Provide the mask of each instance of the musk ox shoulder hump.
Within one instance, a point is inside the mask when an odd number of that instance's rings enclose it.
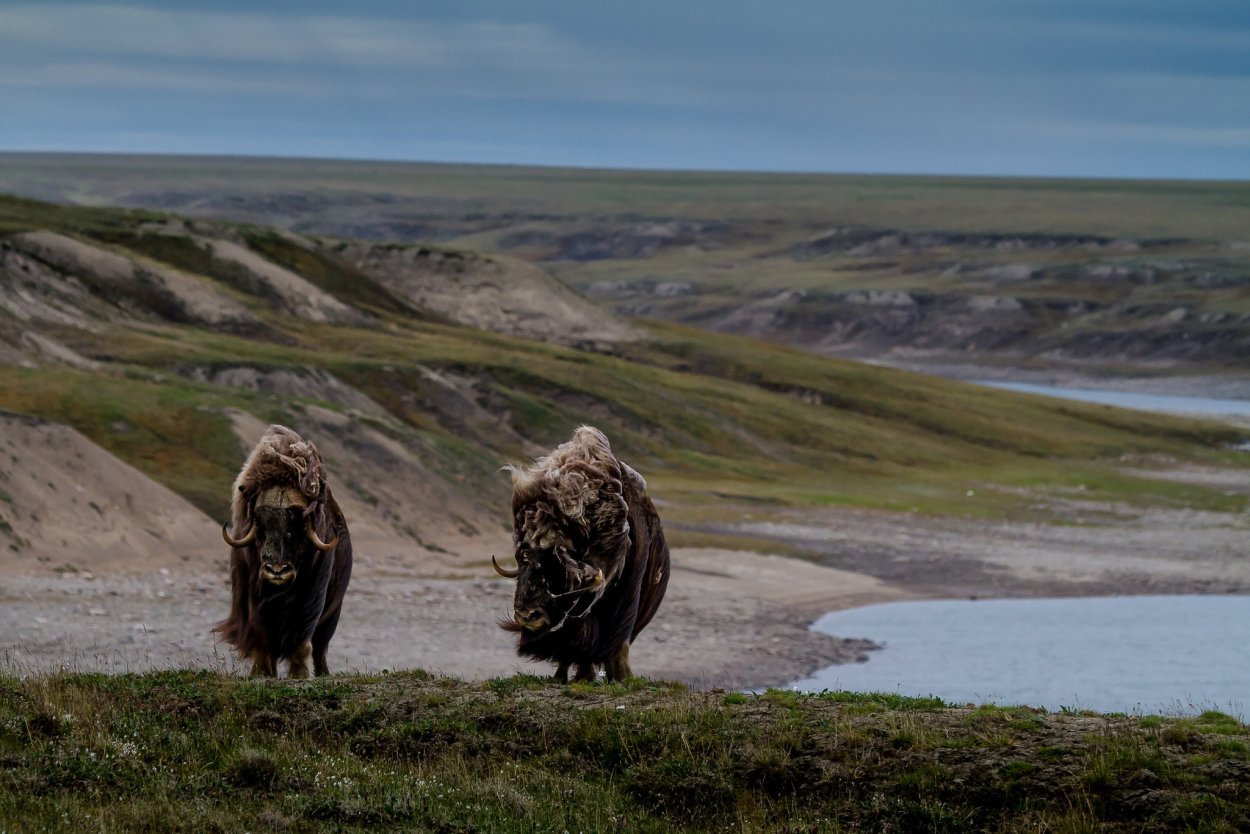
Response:
[[[504,467],[511,471],[513,483],[514,540],[538,547],[549,547],[561,536],[561,530],[581,528],[591,538],[602,537],[613,539],[627,529],[620,463],[613,454],[606,436],[596,428],[584,425],[575,431],[571,439],[527,467]]]
[[[504,468],[511,472],[514,492],[514,506],[538,500],[552,502],[568,519],[579,520],[585,516],[587,505],[597,502],[601,489],[611,492],[620,490],[621,465],[612,453],[608,439],[600,430],[590,426],[582,426],[575,431],[571,439],[529,466],[509,466]]]

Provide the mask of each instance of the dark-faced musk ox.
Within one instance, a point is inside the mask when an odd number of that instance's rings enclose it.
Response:
[[[593,680],[600,665],[610,681],[630,677],[629,650],[631,643],[652,619],[664,595],[669,577],[669,553],[659,518],[641,475],[615,457],[603,432],[584,426],[576,430],[571,440],[528,467],[510,467],[513,481],[514,554],[518,567],[506,570],[492,558],[497,573],[516,580],[513,618],[499,623],[505,630],[519,634],[518,653],[523,656],[557,663],[556,680],[567,683],[569,666],[576,665],[575,680]]]
[[[213,629],[245,659],[251,659],[253,675],[276,676],[278,660],[286,660],[290,677],[307,677],[310,655],[317,675],[327,674],[326,650],[337,626],[352,567],[352,548],[345,519],[327,484],[324,462],[316,446],[289,428],[275,424],[267,429],[241,470],[233,486],[229,530],[223,526],[223,537],[231,549],[232,606],[229,617]]]

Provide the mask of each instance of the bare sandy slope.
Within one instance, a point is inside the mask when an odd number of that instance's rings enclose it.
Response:
[[[720,530],[769,539],[809,552],[828,566],[863,572],[927,596],[1056,596],[1159,593],[1250,593],[1250,517],[1243,513],[1133,507],[1116,503],[1075,499],[1051,499],[1051,509],[1065,514],[1067,523],[1037,524],[1003,521],[939,518],[843,508],[836,513],[792,511],[768,521],[738,523]],[[1209,471],[1186,469],[1176,475],[1238,493],[1250,489],[1250,469]]]
[[[346,305],[294,272],[269,261],[245,246],[229,240],[195,236],[196,242],[209,248],[214,258],[244,270],[263,284],[286,312],[313,322],[358,324],[364,321],[364,316],[354,309]]]
[[[326,243],[331,253],[348,261],[415,306],[464,325],[530,338],[567,344],[582,343],[609,343],[638,338],[636,331],[620,319],[568,289],[536,266],[504,256],[486,256],[466,252],[442,251],[414,245],[383,245],[353,242]]]
[[[215,524],[190,503],[107,452],[69,427],[0,411],[0,569],[7,573],[60,568],[92,572],[147,572],[209,562],[220,556],[220,534]]]
[[[159,263],[129,255],[123,256],[97,245],[78,240],[54,232],[38,231],[13,235],[9,240],[16,249],[52,267],[71,281],[89,276],[93,282],[122,294],[147,293],[151,304],[157,305],[159,314],[168,317],[175,314],[177,318],[210,326],[259,325],[255,316],[235,298],[212,282]]]

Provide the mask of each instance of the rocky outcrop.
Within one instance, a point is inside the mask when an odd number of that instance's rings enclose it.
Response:
[[[944,248],[1001,252],[1046,252],[1067,249],[1079,249],[1087,251],[1134,252],[1143,249],[1155,249],[1186,243],[1182,238],[1156,238],[1139,241],[1084,234],[1015,233],[916,231],[855,226],[842,226],[831,228],[791,246],[785,251],[793,258],[801,260],[836,254],[863,257],[925,252]]]

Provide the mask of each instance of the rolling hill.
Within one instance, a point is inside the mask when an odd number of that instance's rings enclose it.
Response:
[[[665,324],[621,321],[524,262],[459,249],[367,243],[135,210],[59,206],[13,197],[0,201],[0,398],[8,436],[35,419],[65,426],[210,517],[221,518],[234,470],[267,421],[287,422],[317,440],[328,455],[339,494],[363,541],[388,554],[420,553],[450,562],[465,539],[503,537],[507,488],[498,466],[543,452],[584,421],[603,427],[620,453],[647,473],[677,536],[698,541],[697,522],[747,503],[762,506],[853,504],[923,512],[1034,515],[1030,490],[1062,490],[1086,482],[1124,500],[1202,506],[1237,500],[1205,487],[1177,485],[1119,472],[1114,463],[1126,453],[1222,460],[1241,435],[1228,427],[999,392],[895,370],[830,359],[763,342]],[[1,486],[4,558],[29,565],[59,557],[53,544],[35,534],[49,505],[85,506],[50,483],[44,492],[10,484],[51,464],[13,449]],[[994,485],[975,503],[964,499],[969,486]]]
[[[270,225],[297,232],[465,248],[526,259],[623,314],[766,339],[831,355],[872,356],[900,364],[967,362],[1143,373],[1240,371],[1250,350],[1250,184],[1201,182],[647,172],[315,160],[0,154],[0,188],[62,202],[143,207]]]

